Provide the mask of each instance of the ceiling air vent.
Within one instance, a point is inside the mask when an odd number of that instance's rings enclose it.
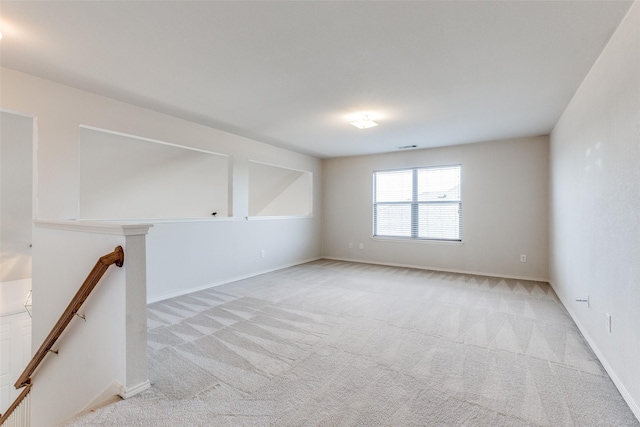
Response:
[[[403,150],[406,149],[411,149],[419,147],[416,145],[407,145],[405,146],[400,146],[396,148]]]

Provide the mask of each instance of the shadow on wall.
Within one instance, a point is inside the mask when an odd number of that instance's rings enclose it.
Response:
[[[312,173],[310,172],[291,169],[250,161],[249,166],[249,216],[308,216],[312,214]]]

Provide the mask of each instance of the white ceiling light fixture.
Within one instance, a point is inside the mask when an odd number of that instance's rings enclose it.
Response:
[[[379,124],[378,123],[372,120],[369,116],[370,115],[365,115],[360,118],[349,122],[351,124],[357,128],[361,129],[365,129],[377,126]]]

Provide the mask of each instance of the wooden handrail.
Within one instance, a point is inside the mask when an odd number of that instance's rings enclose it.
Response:
[[[51,331],[20,376],[15,384],[16,389],[29,385],[31,382],[31,376],[34,372],[73,318],[99,281],[108,268],[113,264],[122,267],[124,260],[124,252],[122,246],[117,246],[114,251],[101,257],[97,262]]]
[[[31,384],[29,384],[20,394],[12,404],[2,416],[0,416],[0,426],[6,421],[7,421],[10,416],[14,411],[20,404],[29,393],[31,389]]]

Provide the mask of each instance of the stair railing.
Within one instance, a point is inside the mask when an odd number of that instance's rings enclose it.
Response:
[[[23,407],[22,402],[29,394],[32,384],[31,377],[45,357],[50,351],[57,354],[57,350],[52,350],[53,346],[69,324],[109,267],[113,264],[122,268],[124,261],[124,249],[119,245],[114,251],[99,258],[95,265],[65,310],[27,366],[16,382],[15,385],[16,389],[26,387],[16,399],[6,412],[0,418],[0,426],[4,425],[5,421],[10,421],[10,417]]]

